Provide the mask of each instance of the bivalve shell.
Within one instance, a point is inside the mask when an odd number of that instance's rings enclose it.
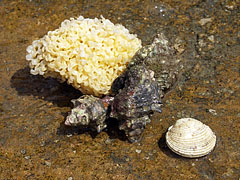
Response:
[[[216,143],[216,137],[214,133],[208,126],[197,120],[192,118],[184,118],[177,120],[175,124],[173,126],[169,127],[168,131],[166,134],[166,142],[168,147],[174,152],[184,157],[193,158],[201,157],[208,154],[209,153],[213,150]]]

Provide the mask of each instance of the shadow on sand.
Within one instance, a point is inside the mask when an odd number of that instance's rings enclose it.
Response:
[[[71,106],[71,99],[75,99],[82,95],[80,91],[75,89],[71,86],[66,83],[61,83],[56,80],[57,79],[51,78],[45,78],[39,75],[32,75],[30,74],[30,70],[27,66],[25,68],[17,70],[13,76],[11,78],[11,87],[16,89],[18,93],[18,95],[23,96],[33,96],[40,99],[44,99],[45,100],[53,103],[60,107]]]

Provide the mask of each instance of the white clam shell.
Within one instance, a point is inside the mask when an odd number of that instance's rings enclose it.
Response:
[[[212,130],[206,125],[199,121],[195,119],[191,118],[183,118],[178,120],[177,120],[175,124],[173,126],[169,127],[168,131],[166,134],[166,142],[168,147],[174,152],[184,157],[193,158],[200,157],[206,155],[212,151],[213,150],[216,143],[216,137]]]

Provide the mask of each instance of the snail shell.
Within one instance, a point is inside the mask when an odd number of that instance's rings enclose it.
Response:
[[[216,137],[212,130],[206,125],[199,121],[195,119],[191,118],[183,118],[178,120],[177,120],[175,124],[173,126],[169,127],[168,131],[166,134],[166,142],[168,147],[174,152],[184,157],[193,158],[201,157],[208,154],[209,153],[213,150],[216,143]]]

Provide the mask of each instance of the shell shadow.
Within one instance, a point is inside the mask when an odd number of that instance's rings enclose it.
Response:
[[[124,131],[123,130],[119,130],[119,124],[117,119],[113,118],[109,118],[106,120],[107,126],[108,127],[104,130],[108,135],[110,139],[118,139],[122,141],[128,141],[127,137],[126,136]]]
[[[30,74],[30,70],[27,66],[25,68],[17,70],[11,78],[11,87],[16,89],[16,90],[20,96],[31,96],[31,95],[37,98],[46,100],[55,104],[57,104],[57,106],[62,107],[71,106],[71,102],[70,101],[71,99],[75,99],[82,95],[80,91],[75,89],[71,86],[66,83],[62,83],[58,82],[55,78],[45,78],[39,75],[32,75]]]
[[[75,135],[88,134],[90,135],[93,140],[98,134],[96,131],[92,131],[90,128],[82,126],[75,126],[77,127],[70,126],[66,126],[63,121],[58,128],[57,131],[57,133],[55,134],[60,135]]]
[[[188,159],[183,157],[182,157],[179,155],[171,151],[168,147],[166,143],[166,137],[165,139],[166,135],[167,131],[165,133],[164,132],[158,142],[158,145],[161,151],[169,157],[171,158],[184,159]]]

